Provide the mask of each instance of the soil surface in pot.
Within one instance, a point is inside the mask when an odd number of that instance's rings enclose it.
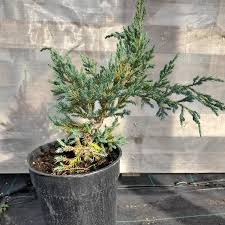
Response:
[[[55,166],[55,162],[54,158],[57,154],[55,152],[55,148],[53,147],[47,152],[43,152],[37,157],[35,161],[33,161],[31,166],[38,171],[49,174],[54,174],[53,171],[53,170]],[[118,157],[119,155],[118,151],[111,151],[102,163],[94,168],[93,168],[87,172],[83,172],[83,174],[86,173],[90,173],[90,172],[98,170],[107,166],[114,162]],[[70,175],[72,174],[67,174],[66,172],[61,175]]]

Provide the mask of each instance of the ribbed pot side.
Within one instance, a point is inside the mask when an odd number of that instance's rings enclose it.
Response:
[[[31,167],[32,163],[37,157],[42,152],[48,151],[51,147],[55,146],[53,142],[42,146],[34,150],[28,157],[29,170],[30,172],[32,182],[35,188],[40,201],[45,219],[47,225],[116,225],[116,203],[117,183],[117,179],[119,175],[119,162],[121,154],[121,150],[118,148],[117,150],[119,154],[118,158],[113,163],[106,167],[88,174],[82,174],[66,176],[58,176],[46,174],[35,170]]]

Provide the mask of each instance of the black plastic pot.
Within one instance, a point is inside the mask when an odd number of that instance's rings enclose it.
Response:
[[[28,155],[28,159],[29,169],[33,185],[34,185],[38,196],[41,203],[44,216],[47,225],[116,225],[116,203],[117,181],[119,174],[119,162],[121,154],[121,151],[118,147],[118,158],[111,164],[101,169],[87,174],[83,174],[64,176],[59,176],[42,173],[32,168],[32,164],[41,152],[45,152],[54,147],[54,143],[49,143],[38,148]]]

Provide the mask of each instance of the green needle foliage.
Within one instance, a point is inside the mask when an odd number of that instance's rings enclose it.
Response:
[[[4,212],[6,212],[8,210],[9,206],[7,203],[3,202],[4,203],[0,203],[0,216],[4,214]]]
[[[117,146],[124,143],[123,137],[113,135],[113,131],[118,125],[118,119],[130,114],[130,111],[126,108],[130,104],[136,104],[133,97],[140,98],[142,105],[146,104],[152,107],[157,106],[157,116],[162,119],[166,117],[171,113],[179,112],[181,125],[184,123],[186,114],[190,114],[198,127],[201,136],[200,116],[198,112],[188,107],[186,103],[198,102],[210,109],[217,115],[219,111],[225,111],[225,104],[208,95],[200,92],[194,88],[210,81],[217,82],[223,82],[222,80],[209,76],[197,76],[188,84],[184,85],[170,82],[169,76],[173,71],[177,55],[161,70],[157,81],[154,81],[147,76],[153,67],[154,47],[151,46],[149,37],[144,30],[145,4],[145,0],[138,0],[136,13],[130,26],[124,27],[122,32],[115,32],[105,38],[115,38],[118,40],[116,52],[110,58],[107,64],[99,66],[93,59],[83,55],[81,57],[83,65],[80,71],[75,66],[68,55],[64,56],[54,49],[50,48],[42,49],[50,51],[52,62],[51,68],[54,70],[54,79],[51,81],[52,85],[52,91],[56,98],[56,114],[49,117],[55,125],[66,132],[67,136],[64,140],[59,140],[60,147],[56,151],[54,174],[70,174],[87,172],[95,169],[107,162],[109,156]],[[112,124],[106,126],[104,122],[108,117],[113,119]]]

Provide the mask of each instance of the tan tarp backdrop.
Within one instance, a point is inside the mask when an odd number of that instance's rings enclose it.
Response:
[[[116,44],[115,40],[104,40],[105,36],[114,31],[120,31],[121,27],[130,22],[135,10],[135,0],[129,0],[35,0],[0,0],[0,124],[0,173],[14,173],[27,172],[25,160],[27,154],[36,146],[56,138],[55,132],[51,130],[47,115],[52,98],[48,81],[52,74],[47,64],[50,62],[49,54],[39,52],[42,47],[54,47],[63,51],[70,50],[74,61],[80,66],[79,53],[85,53],[102,63],[106,62],[109,55],[115,51]],[[166,121],[161,121],[155,117],[155,111],[147,107],[142,110],[138,107],[133,109],[133,113],[122,122],[119,130],[127,136],[129,143],[123,147],[123,157],[121,163],[121,172],[152,172],[156,173],[183,172],[225,172],[225,118],[224,114],[217,118],[209,111],[198,105],[192,106],[201,112],[202,117],[203,137],[199,138],[197,129],[189,117],[182,129],[179,124],[177,115],[169,116]],[[155,79],[163,65],[177,53],[181,53],[171,79],[175,82],[187,82],[197,75],[214,75],[225,80],[225,0],[147,0],[146,30],[151,36],[152,44],[156,45],[155,60],[156,67],[149,76]],[[206,84],[201,89],[225,102],[225,84]]]

